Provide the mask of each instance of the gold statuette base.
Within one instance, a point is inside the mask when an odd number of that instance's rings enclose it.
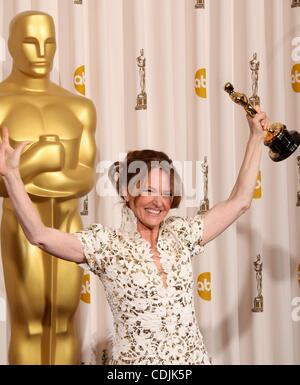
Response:
[[[147,95],[146,93],[142,93],[137,96],[137,104],[135,108],[137,110],[143,110],[147,109]]]
[[[205,7],[205,0],[196,0],[195,8],[198,9],[204,9]]]
[[[252,312],[263,312],[264,308],[263,310],[263,296],[259,296],[254,298],[254,307],[252,308]]]
[[[300,7],[300,0],[293,0],[292,3],[291,8],[293,8]]]
[[[210,200],[206,199],[202,201],[201,200],[199,211],[198,209],[198,214],[201,214],[207,212],[209,209],[209,201]]]

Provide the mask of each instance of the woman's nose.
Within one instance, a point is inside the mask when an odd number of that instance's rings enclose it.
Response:
[[[160,208],[163,206],[163,199],[162,195],[156,195],[153,197],[153,201],[159,209]]]

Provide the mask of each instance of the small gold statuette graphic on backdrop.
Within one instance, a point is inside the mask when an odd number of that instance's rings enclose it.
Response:
[[[273,123],[266,134],[264,140],[264,144],[270,148],[269,155],[274,162],[278,162],[283,160],[287,158],[294,153],[297,149],[300,143],[300,134],[296,131],[288,131],[285,125],[281,123]],[[227,82],[224,88],[229,95],[232,100],[237,104],[241,105],[250,116],[253,117],[258,113],[250,103],[246,95],[235,91],[233,85]]]
[[[257,291],[257,295],[254,299],[254,307],[252,308],[252,312],[263,312],[263,305],[262,286],[262,271],[263,265],[261,260],[261,256],[260,253],[257,257],[256,261],[254,263],[253,262],[256,275]]]
[[[292,8],[299,7],[300,7],[300,0],[292,0],[291,6]]]
[[[260,106],[260,98],[258,95],[258,87],[259,71],[260,63],[258,60],[257,53],[254,53],[252,58],[250,62],[249,61],[250,66],[252,82],[252,95],[249,99],[250,104],[254,107],[256,106]],[[259,199],[262,197],[261,180],[261,171],[259,171],[256,188],[253,197],[253,199]]]
[[[253,73],[251,74],[252,80],[252,95],[249,99],[250,104],[254,107],[256,106],[260,106],[260,99],[258,95],[258,87],[259,71],[260,63],[257,59],[257,53],[254,53],[253,56],[252,60],[249,62],[251,71]]]
[[[203,198],[200,203],[200,207],[198,213],[201,214],[207,212],[209,209],[208,190],[208,166],[207,157],[205,157],[203,162],[202,163],[203,184],[203,192],[204,190]]]
[[[195,7],[197,9],[204,9],[205,7],[205,0],[196,0]]]
[[[297,157],[298,173],[299,185],[300,187],[300,156]],[[297,206],[300,207],[300,189],[297,193]]]
[[[86,198],[84,199],[83,206],[83,210],[79,213],[83,216],[87,216],[89,214],[88,207],[88,196],[86,196]]]
[[[146,59],[144,55],[144,49],[140,49],[140,55],[137,59],[137,63],[139,70],[140,83],[141,91],[139,95],[138,93],[137,100],[137,104],[135,108],[137,110],[143,110],[147,109],[147,95],[145,89],[146,91]]]

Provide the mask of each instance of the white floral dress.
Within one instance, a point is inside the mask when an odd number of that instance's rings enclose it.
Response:
[[[194,307],[192,257],[201,253],[203,248],[200,244],[203,228],[203,221],[201,216],[197,215],[190,219],[172,216],[168,218],[161,224],[158,238],[157,249],[160,255],[161,266],[167,274],[167,289],[163,285],[162,279],[152,257],[150,243],[143,239],[137,231],[136,219],[132,210],[125,206],[122,212],[122,224],[120,230],[114,230],[98,224],[91,225],[88,229],[83,230],[74,234],[82,243],[88,267],[93,272],[100,278],[104,286],[107,297],[114,319],[114,332],[112,358],[109,364],[209,364],[209,359],[197,324]]]

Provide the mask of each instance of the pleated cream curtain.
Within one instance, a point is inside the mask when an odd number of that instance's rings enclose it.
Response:
[[[229,196],[241,164],[248,136],[248,128],[243,110],[231,102],[223,90],[224,84],[230,80],[238,90],[251,94],[251,75],[248,63],[256,51],[260,62],[259,91],[263,108],[273,121],[285,122],[288,128],[300,130],[300,97],[299,93],[300,71],[300,7],[291,7],[293,0],[204,0],[204,8],[195,9],[195,0],[0,0],[0,50],[0,80],[8,76],[12,63],[3,43],[7,41],[9,21],[19,12],[31,9],[45,11],[54,17],[57,33],[58,49],[52,76],[53,80],[71,91],[84,93],[94,101],[98,112],[97,143],[97,184],[89,196],[89,215],[83,219],[85,225],[96,222],[116,227],[120,221],[120,206],[116,197],[99,196],[105,189],[105,175],[109,162],[121,158],[128,150],[150,148],[166,151],[177,162],[192,161],[194,182],[196,178],[196,161],[202,161],[207,155],[209,167],[209,197],[211,206]],[[300,364],[300,284],[298,269],[300,262],[300,208],[296,206],[296,194],[299,189],[296,155],[278,165],[271,161],[265,147],[261,167],[261,182],[258,186],[251,210],[221,236],[206,246],[205,253],[194,261],[195,281],[195,300],[199,325],[214,364]],[[105,355],[109,354],[112,319],[101,283],[93,276],[86,275],[83,284],[83,293],[76,320],[81,344],[81,358],[83,363],[102,363]],[[6,363],[9,332],[9,324],[3,276],[0,276],[0,363]],[[143,47],[146,59],[146,90],[148,97],[148,110],[135,111],[136,97],[141,90],[136,59]],[[264,313],[252,313],[253,300],[257,293],[253,263],[259,253],[263,258]],[[182,207],[177,213],[193,215],[197,209],[190,198],[186,203],[195,207]]]

